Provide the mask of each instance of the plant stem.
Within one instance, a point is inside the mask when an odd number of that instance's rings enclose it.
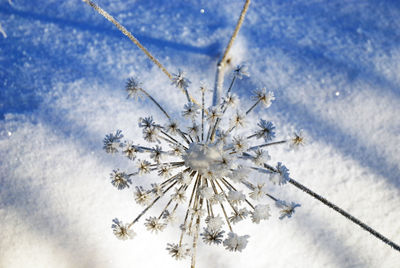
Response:
[[[90,0],[82,0],[85,2],[98,12],[98,13],[102,15],[108,20],[111,22],[125,35],[137,46],[145,53],[150,60],[154,63],[172,80],[172,76],[163,66],[139,41],[123,26],[115,19],[108,13],[100,7]]]
[[[213,106],[218,105],[220,100],[221,95],[225,69],[227,60],[227,57],[232,46],[242,25],[243,22],[247,11],[250,4],[250,0],[246,0],[246,1],[243,7],[237,23],[235,29],[229,42],[226,48],[221,60],[218,62],[216,75],[216,79],[213,98]]]
[[[288,141],[286,140],[281,140],[283,141],[279,141],[267,143],[255,146],[249,148],[248,151],[252,150],[256,150],[256,149],[265,147],[274,145],[286,143]],[[246,138],[248,138],[248,139],[253,137],[253,135]]]
[[[148,50],[135,38],[131,32],[130,32],[113,17],[108,13],[92,1],[90,0],[82,0],[89,5],[100,14],[112,23],[125,35],[138,47],[142,50],[149,59],[160,69],[166,74],[169,79],[173,82],[173,77],[166,69]],[[180,88],[182,92],[186,95],[186,97],[194,103],[197,104],[196,100],[192,97],[189,94],[186,89]]]
[[[172,119],[171,118],[169,115],[156,100],[145,90],[141,88],[140,87],[140,91],[144,93],[157,107],[161,110],[168,119]]]
[[[356,218],[337,206],[329,201],[298,182],[290,178],[289,183],[290,183],[301,190],[308,194],[329,207],[341,214],[345,217],[350,220],[354,223],[358,225],[366,231],[368,232],[397,251],[400,251],[400,246],[398,245],[381,234]]]

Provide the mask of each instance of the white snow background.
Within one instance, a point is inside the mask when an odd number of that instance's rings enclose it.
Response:
[[[102,150],[102,140],[106,134],[121,128],[128,139],[143,141],[137,123],[139,116],[153,115],[161,120],[160,112],[147,100],[140,103],[126,99],[124,88],[127,77],[138,76],[146,89],[172,114],[179,115],[186,97],[124,36],[111,24],[80,0],[73,1],[3,0],[0,4],[0,107],[0,267],[189,267],[189,261],[177,262],[167,254],[166,244],[176,242],[179,235],[178,226],[168,228],[157,236],[146,231],[141,223],[134,230],[139,234],[132,240],[125,242],[115,238],[110,227],[114,217],[129,221],[143,209],[134,203],[131,191],[117,191],[110,183],[109,174],[114,168],[133,169],[133,165],[120,157],[108,155]],[[400,243],[400,21],[400,1],[365,1],[319,0],[307,1],[253,0],[237,41],[232,51],[232,63],[247,62],[251,76],[237,83],[233,90],[241,96],[243,107],[249,107],[251,91],[264,86],[274,91],[277,99],[268,110],[257,108],[252,115],[254,128],[258,117],[273,121],[277,127],[277,137],[285,138],[295,129],[304,129],[308,136],[308,145],[295,153],[282,146],[268,150],[274,163],[281,161],[290,169],[291,176],[349,212],[394,241]],[[218,246],[208,246],[199,241],[197,267],[400,267],[400,254],[337,213],[290,185],[286,185],[279,189],[271,188],[280,197],[302,204],[291,219],[278,220],[279,211],[275,209],[271,218],[256,226],[247,221],[236,228],[238,234],[250,234],[249,244],[242,253],[231,253]],[[200,80],[212,88],[217,62],[235,26],[243,1],[173,0],[169,1],[97,0],[98,4],[118,19],[173,73],[183,69],[191,81],[191,93],[198,99]],[[157,181],[156,175],[134,180],[134,185]]]

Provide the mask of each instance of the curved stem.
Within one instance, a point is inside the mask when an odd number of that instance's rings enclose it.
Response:
[[[366,231],[368,232],[397,251],[400,251],[400,246],[398,245],[381,234],[356,218],[337,206],[329,201],[298,182],[290,178],[289,183],[290,183],[301,190],[308,194],[329,207],[336,211],[354,223],[358,225]]]

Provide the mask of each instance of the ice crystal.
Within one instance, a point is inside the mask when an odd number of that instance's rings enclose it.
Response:
[[[247,245],[248,241],[246,240],[250,237],[248,235],[240,236],[235,233],[231,232],[230,232],[227,239],[225,239],[223,243],[226,249],[230,251],[237,251],[241,252]]]
[[[217,245],[222,243],[223,234],[225,233],[224,231],[216,230],[215,229],[203,228],[204,230],[204,232],[200,234],[203,238],[204,243],[209,245],[213,244],[217,244]]]

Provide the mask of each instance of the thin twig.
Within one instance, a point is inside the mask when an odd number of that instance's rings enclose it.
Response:
[[[101,8],[96,4],[90,0],[82,0],[85,2],[89,5],[108,20],[111,22],[125,35],[137,46],[146,54],[148,58],[160,68],[168,77],[171,81],[173,77],[163,66],[137,39],[123,26],[107,12]]]
[[[156,100],[145,90],[141,88],[140,87],[141,92],[142,92],[157,106],[164,114],[168,119],[172,119],[171,118],[169,115]]]
[[[287,140],[281,140],[283,141],[279,141],[267,143],[255,146],[250,147],[248,150],[248,151],[252,150],[256,150],[256,149],[265,147],[275,145],[282,144],[287,142]],[[250,136],[246,138],[252,137]]]
[[[220,103],[219,102],[221,96],[222,86],[224,78],[224,73],[228,54],[235,40],[244,20],[247,11],[251,1],[250,0],[246,0],[246,1],[243,7],[237,23],[235,29],[229,42],[222,57],[217,66],[216,79],[213,98],[213,106],[214,106]]]
[[[82,0],[89,5],[100,14],[112,23],[125,35],[138,47],[142,50],[149,59],[159,68],[163,71],[172,82],[174,81],[173,76],[166,69],[148,50],[135,38],[131,32],[130,32],[113,17],[108,13],[92,1],[90,0]],[[181,90],[193,103],[198,104],[194,98],[190,96],[186,89],[180,88]]]
[[[348,213],[334,204],[329,201],[298,182],[290,178],[289,183],[290,183],[301,190],[313,197],[321,202],[339,213],[354,223],[358,225],[366,231],[373,235],[394,249],[398,251],[400,251],[400,246],[398,245],[381,234],[367,225]]]

